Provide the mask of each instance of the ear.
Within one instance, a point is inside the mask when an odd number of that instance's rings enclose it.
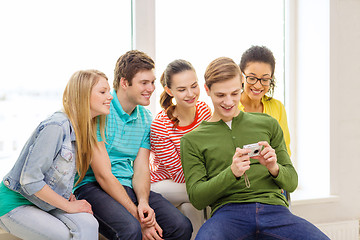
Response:
[[[129,86],[128,81],[129,80],[127,80],[123,77],[121,77],[120,82],[120,87],[122,87],[124,89],[128,87]]]
[[[241,73],[240,76],[240,78],[243,85],[245,81],[244,73]]]
[[[209,92],[210,90],[205,83],[204,86],[206,92],[208,96],[210,96]]]
[[[164,89],[169,96],[173,97],[173,95],[170,89],[166,86],[165,85]]]

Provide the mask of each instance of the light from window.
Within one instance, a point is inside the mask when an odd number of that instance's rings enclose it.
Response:
[[[20,0],[3,2],[0,11],[0,21],[2,25],[0,44],[0,74],[1,78],[0,99],[0,178],[8,171],[16,160],[19,152],[30,135],[37,125],[49,115],[62,107],[62,94],[66,84],[70,77],[75,71],[83,69],[97,69],[104,72],[108,77],[112,86],[113,71],[117,58],[126,51],[131,50],[131,1],[108,1],[80,0],[74,1],[68,0],[58,1],[36,0],[32,1]]]
[[[209,63],[216,58],[224,56],[232,58],[237,63],[239,64],[242,53],[247,49],[253,45],[264,45],[273,51],[276,61],[276,68],[275,75],[277,82],[274,97],[283,102],[284,98],[284,60],[284,4],[282,0],[227,0],[223,1],[215,0],[199,0],[195,1],[189,0],[156,0],[156,61],[157,75],[159,79],[166,66],[173,60],[181,58],[191,62],[196,69],[200,85],[203,86],[204,82],[203,76],[206,68]],[[157,81],[156,98],[156,109],[158,113],[161,109],[159,103],[159,97],[163,89],[159,81]],[[204,90],[199,98],[212,106],[210,99],[206,95]]]

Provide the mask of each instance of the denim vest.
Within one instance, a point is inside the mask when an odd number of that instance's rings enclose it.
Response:
[[[72,191],[76,169],[75,166],[76,153],[75,134],[70,121],[64,112],[55,112],[52,116],[40,123],[26,143],[22,150],[18,159],[13,167],[3,180],[4,184],[10,189],[19,193],[37,206],[45,211],[49,211],[56,208],[33,195],[43,188],[46,184],[53,190],[61,196],[68,200]]]

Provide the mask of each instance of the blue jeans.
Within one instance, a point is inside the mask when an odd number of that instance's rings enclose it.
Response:
[[[69,239],[84,240],[98,240],[98,224],[95,218],[90,213],[78,213],[70,214],[58,209],[56,209],[46,212],[35,206],[25,205],[16,208],[4,215],[0,217],[0,227],[12,234],[22,239],[35,240],[65,240]]]
[[[113,239],[130,240],[135,239],[140,240],[142,239],[141,226],[137,219],[130,213],[124,207],[105,192],[96,181],[85,185],[76,190],[75,194],[78,199],[86,199],[92,206],[93,212],[99,223],[99,230],[102,235],[109,239]],[[191,222],[177,209],[167,200],[157,193],[150,191],[149,200],[150,207],[155,211],[156,216],[156,220],[162,229],[164,239],[183,240],[188,240],[191,238],[192,230]],[[132,188],[125,186],[124,187],[131,200],[137,205],[138,203],[135,193]]]
[[[211,218],[205,222],[199,231],[196,240],[216,240],[220,239],[225,240],[240,240],[261,239],[304,240],[325,240],[329,240],[329,238],[311,223],[301,218],[294,215],[285,206],[272,205],[257,203],[247,203],[243,204],[231,203],[223,206],[216,210]]]

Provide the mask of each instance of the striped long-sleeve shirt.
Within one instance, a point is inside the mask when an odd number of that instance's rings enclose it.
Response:
[[[165,111],[163,110],[157,114],[151,125],[151,132],[150,137],[152,154],[150,161],[150,166],[151,182],[157,182],[166,179],[171,179],[175,182],[180,183],[184,183],[185,181],[180,158],[180,140],[183,135],[193,130],[204,120],[209,120],[211,117],[211,111],[208,105],[202,101],[198,101],[196,105],[196,115],[193,123],[187,126],[179,126],[174,129],[173,126],[174,123],[169,119]]]

